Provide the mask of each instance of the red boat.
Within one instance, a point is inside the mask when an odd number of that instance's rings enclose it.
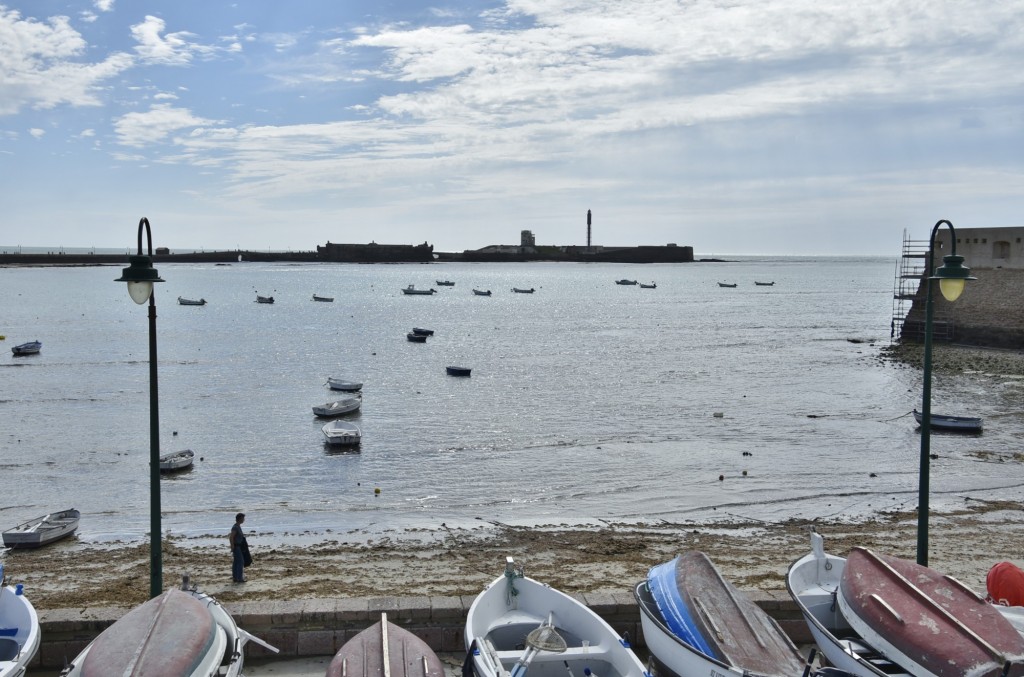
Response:
[[[1024,675],[1024,638],[1001,613],[981,596],[955,579],[908,560],[877,554],[867,549],[856,547],[850,551],[840,583],[839,607],[849,624],[874,648],[915,675],[943,677],[1015,677]]]
[[[327,670],[326,677],[445,677],[445,668],[437,656],[424,641],[408,631],[387,621],[387,614],[381,613],[381,620],[367,628],[345,643],[334,657]]]

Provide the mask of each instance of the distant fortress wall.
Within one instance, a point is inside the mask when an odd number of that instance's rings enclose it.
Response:
[[[493,245],[481,249],[464,251],[460,254],[438,254],[439,260],[459,260],[477,262],[509,262],[542,261],[647,263],[686,263],[694,261],[693,248],[688,246],[679,247],[675,245],[659,246],[621,247],[597,246],[537,246]]]
[[[425,242],[421,245],[384,245],[373,242],[365,245],[359,244],[339,244],[329,242],[325,245],[317,247],[318,258],[323,261],[346,262],[430,262],[434,260],[433,251],[433,246]]]

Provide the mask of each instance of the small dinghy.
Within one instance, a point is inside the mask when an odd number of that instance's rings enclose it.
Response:
[[[635,585],[634,594],[640,608],[643,633],[648,648],[657,660],[677,675],[708,675],[724,673],[780,677],[795,677],[803,673],[805,664],[794,644],[770,616],[722,577],[708,557],[702,552],[691,551],[682,554],[669,562],[653,567],[645,580]]]
[[[22,356],[38,354],[41,350],[41,341],[34,341],[28,342],[12,347],[12,352],[14,356]]]
[[[334,297],[319,296],[313,293],[312,300],[316,302],[334,302]]]
[[[426,343],[428,335],[422,334],[417,334],[412,332],[408,332],[406,337],[409,342]]]
[[[738,285],[738,283],[729,283],[717,282],[718,286],[722,288],[736,288]]]
[[[165,455],[160,457],[159,462],[161,472],[172,472],[184,470],[192,466],[194,458],[194,452],[191,450],[184,450]]]
[[[512,288],[513,293],[527,294],[531,294],[535,292],[535,288]]]
[[[428,336],[433,336],[434,332],[433,330],[424,328],[414,327],[412,329],[412,333],[417,335]]]
[[[203,306],[207,303],[203,297],[197,300],[185,298],[179,296],[177,299],[179,305],[190,306]]]
[[[455,282],[447,280],[441,281],[443,280],[436,280],[436,284],[439,286],[454,286]]]
[[[407,287],[402,289],[403,294],[408,295],[432,295],[438,292],[437,290],[432,288],[428,289],[416,289],[414,285],[408,285]]]
[[[352,446],[359,445],[361,441],[361,432],[358,426],[352,423],[341,421],[331,421],[323,426],[321,429],[326,439],[326,443],[331,446]]]
[[[275,299],[271,296],[262,296],[257,294],[256,299],[256,303],[267,304],[273,304]]]
[[[474,295],[481,296],[491,296],[492,294],[491,290],[483,290],[473,289],[472,291]]]
[[[344,644],[335,655],[326,672],[326,677],[445,677],[445,668],[441,661],[425,642],[410,632],[388,621],[386,613],[381,613],[381,620],[361,632]]]
[[[471,368],[467,367],[457,366],[447,366],[446,369],[446,373],[451,376],[464,377],[469,377],[471,374]]]
[[[0,562],[0,677],[19,677],[25,674],[27,667],[35,656],[40,646],[41,640],[40,626],[37,614],[33,606],[24,594],[23,585],[8,585],[4,575],[4,564]]]
[[[522,568],[508,557],[505,572],[484,589],[473,601],[466,617],[465,643],[477,677],[547,677],[559,677],[592,675],[598,677],[651,677],[623,638],[597,614],[577,599],[525,576]]]
[[[332,377],[328,377],[327,382],[328,387],[333,390],[348,392],[357,392],[361,390],[363,386],[363,382],[358,382]]]
[[[44,546],[71,535],[75,532],[79,523],[80,513],[77,509],[69,509],[35,518],[6,531],[2,535],[4,545],[9,548],[32,548]]]
[[[652,282],[651,284],[647,284],[641,283],[639,285],[640,288],[649,289],[656,289],[657,287],[656,283]]]
[[[216,675],[241,677],[246,645],[251,640],[276,653],[277,649],[241,629],[221,604],[211,597],[194,589],[176,589],[171,589],[131,610],[94,639],[61,674],[62,677],[95,677],[159,675],[163,677],[210,677]]]
[[[975,417],[955,416],[930,413],[930,427],[935,430],[941,430],[976,433],[981,432],[983,428],[983,422],[981,418]],[[912,414],[919,425],[922,424],[923,414],[915,409]]]
[[[361,396],[356,394],[345,398],[313,407],[312,409],[314,414],[319,417],[332,417],[352,412],[358,410],[361,405]]]

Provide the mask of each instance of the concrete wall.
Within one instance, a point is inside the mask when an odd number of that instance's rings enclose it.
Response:
[[[333,655],[347,641],[380,618],[380,612],[387,612],[389,620],[414,633],[437,652],[465,652],[463,636],[466,615],[474,597],[403,597],[347,598],[245,602],[224,604],[240,627],[278,648],[282,657]],[[59,669],[71,661],[99,634],[129,610],[115,608],[39,610],[43,643],[31,667],[51,670]],[[635,646],[644,647],[638,607],[630,592],[576,595],[622,635],[627,635]],[[798,608],[786,592],[756,592],[747,594],[774,618],[797,644],[804,644],[812,641]],[[275,655],[255,643],[249,643],[246,655],[253,657],[266,657]]]

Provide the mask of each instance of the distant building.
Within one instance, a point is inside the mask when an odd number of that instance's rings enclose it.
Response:
[[[1024,269],[1024,227],[982,228],[955,228],[957,240],[956,253],[965,258],[964,264],[972,268],[997,268]],[[935,257],[936,265],[941,265],[941,257],[950,254],[952,250],[949,245],[950,233],[949,229],[942,227],[936,233],[936,248]]]
[[[421,245],[386,245],[373,242],[366,244],[341,244],[328,242],[323,246],[317,246],[317,255],[320,260],[339,262],[427,262],[434,260],[433,251],[433,246],[425,242]]]
[[[521,247],[534,247],[536,246],[534,234],[529,230],[522,230],[521,233]]]

